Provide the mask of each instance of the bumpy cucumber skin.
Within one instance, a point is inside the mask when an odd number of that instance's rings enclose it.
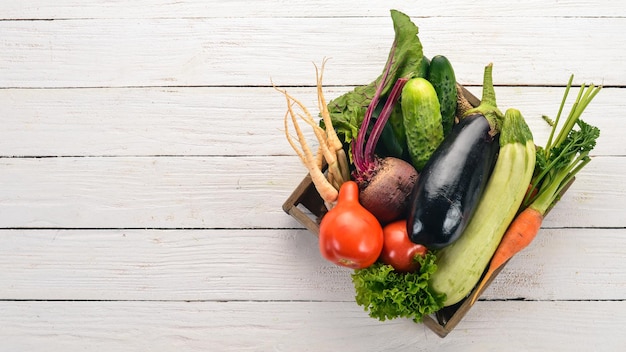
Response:
[[[381,137],[382,144],[385,146],[388,155],[407,160],[409,160],[410,156],[407,149],[406,132],[402,115],[401,104],[397,104],[388,121],[387,126],[384,128],[388,131],[384,131]],[[429,58],[423,56],[417,71],[414,75],[414,77],[419,77],[426,78],[428,74],[428,70],[430,62]],[[387,130],[391,128],[392,134]]]
[[[455,73],[449,60],[444,55],[437,55],[432,58],[429,65],[427,78],[434,88],[437,94],[440,104],[440,108],[444,135],[447,135],[451,131],[454,121],[457,104],[457,94]]]
[[[418,172],[422,170],[433,153],[443,140],[444,136],[439,101],[435,90],[431,83],[424,78],[418,77],[408,81],[403,89],[401,99],[401,105],[406,136],[406,140],[407,146],[412,163]]]

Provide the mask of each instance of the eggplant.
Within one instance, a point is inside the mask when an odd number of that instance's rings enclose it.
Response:
[[[452,243],[459,238],[475,210],[481,195],[493,170],[499,149],[499,132],[495,131],[493,126],[483,114],[476,113],[463,118],[443,140],[424,167],[413,189],[410,200],[410,210],[407,221],[407,231],[412,242],[424,245],[430,249],[440,249]]]
[[[444,138],[422,170],[410,196],[409,213],[407,219],[407,233],[412,242],[423,245],[430,249],[440,249],[454,242],[460,237],[477,207],[479,201],[495,165],[499,149],[499,137],[503,114],[497,107],[492,75],[493,64],[489,63],[484,69],[482,98],[478,106],[465,112],[460,121]]]

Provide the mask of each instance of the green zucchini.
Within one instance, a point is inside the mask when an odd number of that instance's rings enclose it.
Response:
[[[424,78],[417,77],[409,80],[403,89],[401,97],[401,106],[406,136],[406,141],[409,154],[412,163],[418,172],[421,171],[426,163],[430,158],[432,154],[442,141],[444,136],[439,101],[435,90],[431,83]]]
[[[446,135],[451,131],[454,121],[457,104],[457,94],[455,73],[449,60],[444,55],[437,55],[432,58],[429,65],[427,78],[434,88],[437,94],[440,104],[440,108],[442,120],[444,135]]]
[[[508,109],[505,113],[501,128],[500,139],[500,149],[495,166],[473,216],[458,240],[437,252],[437,271],[432,275],[430,285],[435,292],[446,294],[445,306],[453,305],[468,296],[480,279],[507,228],[517,213],[530,183],[536,161],[535,146],[531,132],[520,112],[514,109]]]

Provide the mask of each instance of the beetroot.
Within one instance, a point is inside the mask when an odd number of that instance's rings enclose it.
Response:
[[[386,224],[404,217],[408,209],[409,196],[418,177],[418,173],[412,165],[404,160],[393,157],[387,157],[385,158],[376,158],[373,164],[374,168],[368,179],[357,176],[355,178],[360,190],[360,201],[363,207],[369,210],[382,224]]]
[[[372,213],[383,225],[395,220],[402,218],[406,215],[408,208],[408,198],[418,177],[418,173],[412,165],[404,160],[393,157],[380,158],[375,155],[374,150],[379,138],[408,78],[401,78],[396,81],[382,110],[374,124],[367,140],[366,135],[371,118],[380,98],[381,92],[386,83],[390,68],[389,62],[377,90],[368,107],[365,116],[358,133],[356,142],[353,146],[353,156],[355,168],[353,177],[359,186],[359,200],[362,206]]]

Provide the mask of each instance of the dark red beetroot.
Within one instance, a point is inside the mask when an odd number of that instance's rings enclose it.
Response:
[[[373,127],[366,143],[365,138],[372,115],[378,103],[382,89],[386,84],[390,68],[388,64],[375,95],[369,105],[358,133],[356,143],[353,147],[353,156],[355,167],[353,176],[360,188],[359,200],[362,206],[372,213],[383,225],[403,217],[407,214],[409,197],[419,174],[412,165],[404,160],[392,157],[380,158],[374,154],[374,150],[386,123],[394,107],[407,80],[405,77],[396,81],[382,110]]]
[[[356,181],[359,185],[360,191],[359,199],[362,206],[372,213],[382,224],[386,224],[404,217],[409,207],[409,196],[418,177],[418,173],[412,165],[404,160],[393,157],[380,158],[376,157],[374,163],[374,170],[368,179],[354,177]]]

